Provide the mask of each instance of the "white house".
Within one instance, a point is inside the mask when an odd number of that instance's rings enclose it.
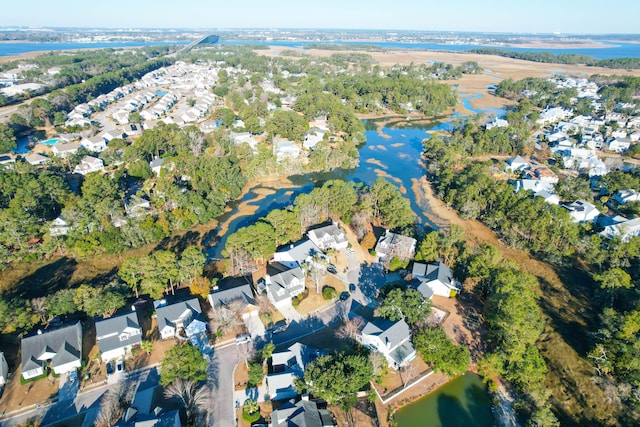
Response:
[[[506,163],[507,164],[506,168],[511,171],[517,171],[522,170],[528,167],[529,167],[529,162],[525,159],[522,157],[518,155],[515,156],[507,160]]]
[[[37,153],[30,153],[25,156],[25,160],[32,165],[36,166],[43,165],[48,163],[52,160],[51,159],[41,154]]]
[[[306,366],[322,353],[320,351],[300,343],[295,343],[285,350],[272,353],[271,361],[272,372],[266,377],[269,399],[277,401],[296,398],[298,394],[294,386],[296,378],[303,378]]]
[[[623,153],[629,149],[631,144],[631,140],[627,138],[612,138],[608,143],[608,149],[615,152],[619,153]]]
[[[305,263],[310,261],[314,254],[322,254],[322,250],[311,240],[303,240],[277,250],[273,257],[273,261],[284,265],[290,268],[300,267]]]
[[[164,162],[164,159],[156,157],[157,158],[153,159],[150,163],[150,166],[152,170],[157,177],[159,177],[161,172],[162,166]]]
[[[611,225],[607,225],[604,229],[600,234],[602,236],[611,239],[618,236],[625,242],[636,236],[640,236],[640,218],[636,218],[630,220],[620,217],[622,220]]]
[[[4,355],[4,353],[0,352],[0,386],[4,385],[8,379],[9,373],[8,365],[6,359]]]
[[[415,262],[412,271],[413,278],[418,279],[419,283],[417,290],[421,292],[425,299],[431,299],[433,295],[448,297],[454,296],[461,291],[458,283],[454,278],[451,269],[442,262],[435,264],[426,264]]]
[[[312,242],[321,249],[324,250],[331,248],[338,250],[342,249],[346,249],[349,243],[343,231],[339,228],[337,224],[333,223],[332,224],[308,231],[307,235]]]
[[[323,140],[328,131],[317,128],[312,128],[305,133],[305,138],[303,143],[303,147],[307,149],[313,150],[317,144]]]
[[[592,204],[588,202],[578,200],[570,204],[563,204],[562,207],[566,209],[569,213],[574,223],[575,222],[582,223],[595,221],[600,213],[596,207]]]
[[[71,227],[70,223],[60,214],[56,219],[53,220],[49,227],[49,232],[51,236],[58,236],[65,235],[70,231]]]
[[[22,338],[21,343],[21,355],[22,367],[21,374],[24,380],[40,376],[45,374],[45,367],[48,361],[54,373],[58,375],[73,371],[81,366],[82,352],[82,331],[81,322],[79,321],[73,325],[53,330],[43,332],[38,330],[38,334]]]
[[[202,314],[202,310],[199,302],[197,298],[164,306],[159,306],[156,310],[159,333],[162,339],[175,338],[189,338],[197,334],[204,333],[207,328],[207,323]],[[180,333],[184,330],[183,334]]]
[[[303,270],[299,267],[291,268],[279,263],[275,262],[267,264],[267,269],[265,277],[265,283],[267,295],[271,302],[278,308],[282,306],[287,306],[291,303],[291,298],[295,297],[303,292],[305,288],[305,276]]]
[[[105,150],[107,145],[105,141],[102,137],[98,136],[94,136],[94,137],[82,139],[81,143],[82,147],[83,147],[90,151],[97,152],[101,152]]]
[[[388,362],[388,366],[396,370],[405,366],[413,360],[416,356],[416,351],[411,342],[411,331],[404,319],[393,321],[381,318],[377,318],[365,324],[358,336],[358,340],[365,346],[382,354]]]
[[[73,154],[77,153],[81,146],[81,144],[77,143],[71,143],[61,144],[59,143],[52,146],[52,153],[59,157],[65,158]]]
[[[224,288],[222,283],[214,288],[214,292],[209,294],[207,298],[211,306],[214,311],[229,309],[230,305],[237,304],[244,323],[252,337],[264,336],[265,332],[265,327],[259,317],[259,310],[256,304],[251,285],[248,278],[244,277],[225,279]]]
[[[292,159],[298,158],[300,155],[300,149],[297,145],[290,141],[282,140],[284,141],[278,141],[274,146],[274,150],[276,157],[279,162],[289,158]]]
[[[496,118],[495,118],[490,122],[486,123],[485,127],[488,131],[489,130],[493,128],[501,128],[508,127],[509,125],[508,121],[504,119]]]
[[[125,314],[98,321],[95,322],[96,332],[96,340],[100,350],[102,360],[106,362],[112,360],[122,358],[135,347],[139,346],[142,341],[142,329],[139,323],[137,312],[132,312]]]
[[[87,175],[89,173],[99,172],[104,170],[104,164],[102,159],[96,157],[90,156],[84,156],[79,164],[75,167],[74,172],[75,173],[83,175]]]
[[[555,205],[559,205],[560,201],[560,199],[557,195],[546,190],[542,190],[542,191],[537,192],[536,191],[535,196],[540,197],[542,197],[546,203]]]
[[[394,233],[386,229],[385,235],[381,236],[376,245],[375,248],[376,255],[382,259],[396,257],[402,260],[410,260],[415,254],[417,240],[413,238]]]

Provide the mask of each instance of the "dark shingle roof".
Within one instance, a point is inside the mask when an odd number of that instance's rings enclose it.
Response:
[[[101,353],[128,346],[142,343],[142,334],[130,335],[126,339],[122,340],[119,336],[127,329],[132,328],[137,330],[141,329],[136,311],[124,315],[113,317],[96,322],[96,337]]]
[[[295,404],[289,402],[274,411],[275,417],[274,423],[274,427],[322,427],[322,423],[316,403],[310,401],[302,400]]]
[[[76,324],[65,327],[59,329],[46,331],[42,334],[38,334],[23,338],[21,342],[22,364],[22,372],[44,366],[44,361],[37,359],[45,353],[55,353],[51,360],[51,366],[55,368],[64,364],[80,360],[82,355],[82,330],[81,323],[79,320]]]
[[[160,331],[166,326],[175,327],[175,321],[179,319],[186,311],[190,311],[191,320],[199,320],[204,321],[200,304],[197,298],[194,298],[189,300],[157,308],[156,311],[158,324],[158,328]],[[187,322],[183,327],[187,328]]]
[[[240,301],[245,305],[255,305],[255,302],[251,286],[248,282],[240,285],[216,291],[208,296],[210,304],[214,309],[221,306],[227,305],[233,301]]]

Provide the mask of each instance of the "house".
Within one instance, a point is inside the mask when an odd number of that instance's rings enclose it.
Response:
[[[76,153],[81,148],[81,144],[77,143],[73,143],[59,144],[59,143],[52,146],[52,153],[56,156],[63,158],[65,158]]]
[[[311,240],[303,240],[277,250],[273,257],[273,261],[277,262],[291,268],[302,266],[304,263],[309,262],[313,255],[322,253],[321,249]]]
[[[284,140],[277,142],[274,146],[274,153],[276,156],[278,162],[282,161],[286,159],[294,159],[300,157],[300,149],[297,145],[290,141]]]
[[[307,236],[312,242],[322,250],[326,250],[330,248],[337,250],[346,249],[349,243],[343,231],[339,228],[337,224],[333,223],[332,224],[308,231]]]
[[[213,121],[206,121],[200,124],[200,129],[203,133],[207,134],[213,132],[217,127],[217,122]]]
[[[13,168],[15,164],[16,161],[14,157],[10,154],[1,154],[0,157],[0,165],[4,168]]]
[[[623,242],[627,242],[633,237],[640,236],[640,218],[631,219],[631,220],[618,216],[615,223],[605,226],[603,231],[599,233],[602,236],[611,239],[617,236],[619,236]]]
[[[166,339],[174,337],[181,339],[188,338],[204,332],[207,328],[207,324],[202,312],[200,304],[197,298],[164,306],[160,306],[156,309],[158,328],[161,338]],[[185,331],[181,335],[181,330]]]
[[[123,358],[131,349],[140,345],[142,341],[142,329],[139,323],[137,312],[132,312],[125,314],[98,321],[95,322],[96,332],[96,340],[100,350],[102,360],[106,362],[114,359]]]
[[[305,138],[303,143],[303,147],[307,149],[313,150],[318,143],[324,140],[325,136],[328,132],[324,130],[317,128],[312,128],[305,133]]]
[[[635,190],[630,190],[620,190],[616,192],[612,200],[621,205],[628,204],[626,203],[636,202],[640,201],[640,192]]]
[[[534,195],[538,197],[542,197],[546,203],[555,205],[559,205],[560,201],[560,199],[557,195],[546,190],[541,190],[543,191],[536,192]]]
[[[52,160],[51,159],[45,156],[38,153],[30,153],[25,156],[25,160],[32,165],[36,166],[43,165],[48,163]]]
[[[80,164],[75,167],[74,172],[75,173],[83,175],[87,175],[89,173],[99,172],[104,170],[104,164],[102,159],[96,157],[90,156],[84,156],[81,160]]]
[[[563,204],[562,207],[566,209],[569,213],[574,223],[575,222],[581,223],[590,222],[594,222],[600,213],[596,207],[592,204],[588,202],[578,200],[570,204]]]
[[[251,148],[255,152],[257,148],[258,141],[252,136],[250,132],[229,132],[229,136],[236,145],[241,145],[247,143]]]
[[[103,137],[97,136],[93,136],[95,137],[86,138],[81,141],[81,146],[92,152],[101,152],[105,150],[107,145]]]
[[[25,380],[37,377],[45,374],[45,366],[49,365],[54,373],[58,375],[73,371],[81,366],[82,352],[82,331],[81,322],[79,321],[73,325],[43,332],[39,330],[36,335],[26,337],[21,339],[21,358],[22,364],[21,375]]]
[[[416,263],[413,266],[412,272],[413,278],[418,279],[419,283],[416,289],[421,292],[425,299],[431,299],[433,295],[448,297],[454,296],[461,291],[458,283],[454,278],[451,269],[443,263],[432,264]]]
[[[155,175],[158,177],[160,176],[162,165],[164,161],[164,159],[156,157],[155,159],[150,162],[150,166]]]
[[[552,171],[549,167],[541,165],[535,165],[530,167],[523,170],[522,175],[522,179],[536,179],[548,183],[552,184],[556,184],[559,180],[558,176]]]
[[[163,389],[160,385],[149,386],[144,382],[138,384],[131,404],[124,412],[123,416],[113,427],[181,427],[182,423],[180,419],[180,414],[178,410],[166,411],[160,405],[165,403]]]
[[[114,130],[106,131],[102,134],[102,138],[107,141],[112,141],[110,140],[118,138],[123,140],[126,136],[124,132],[120,129],[112,129]]]
[[[490,122],[486,123],[485,127],[487,131],[493,128],[501,128],[508,127],[509,125],[508,121],[504,119],[496,118],[495,118]]]
[[[207,298],[211,306],[214,311],[227,309],[233,304],[238,304],[237,308],[247,329],[254,338],[257,336],[264,336],[265,328],[259,317],[259,310],[256,304],[250,280],[250,276],[244,277],[225,279],[226,283],[215,287],[213,293],[209,294]]]
[[[0,386],[4,385],[7,381],[8,380],[9,372],[8,366],[4,353],[0,352]]]
[[[127,216],[135,218],[140,218],[145,216],[151,213],[151,207],[150,202],[148,199],[134,195],[130,196],[124,205]]]
[[[628,138],[621,138],[617,137],[608,141],[608,149],[615,152],[620,153],[626,152],[630,147],[632,141]]]
[[[333,427],[337,426],[330,412],[326,410],[319,410],[316,402],[303,399],[296,403],[287,402],[273,411],[271,415],[272,427]]]
[[[291,299],[304,291],[305,287],[305,276],[303,270],[299,267],[292,268],[279,263],[275,262],[267,264],[267,269],[265,277],[265,283],[267,295],[272,303],[277,307],[281,305],[290,303]]]
[[[522,157],[518,155],[515,156],[507,160],[507,164],[506,169],[507,169],[513,172],[525,169],[525,168],[529,167],[529,162]]]
[[[49,227],[49,232],[51,236],[58,236],[65,235],[70,231],[71,227],[70,223],[60,214],[56,219],[54,219]]]
[[[320,351],[300,343],[295,343],[285,350],[273,353],[271,360],[272,372],[266,378],[269,398],[273,401],[297,398],[298,394],[294,387],[295,378],[303,378],[306,366],[322,353]]]
[[[142,126],[139,124],[126,124],[124,127],[124,133],[128,136],[136,136],[141,135],[142,131]]]
[[[375,248],[376,255],[381,258],[391,258],[396,257],[402,260],[408,260],[414,257],[417,243],[416,239],[397,234],[386,230],[385,234],[379,238]]]
[[[382,318],[375,318],[371,321],[366,323],[363,327],[358,336],[358,341],[363,345],[383,355],[387,361],[390,367],[397,370],[405,366],[413,360],[416,356],[416,351],[411,342],[411,332],[407,323],[402,319],[395,321]]]

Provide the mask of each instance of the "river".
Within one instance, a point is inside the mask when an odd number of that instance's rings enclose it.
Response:
[[[395,415],[395,419],[400,427],[490,427],[494,425],[494,419],[491,409],[491,399],[486,386],[478,375],[471,373],[466,374],[452,381],[441,387],[434,392],[400,409]]]
[[[312,43],[319,44],[371,45],[386,49],[408,49],[461,52],[481,48],[493,48],[521,52],[549,52],[555,54],[578,54],[591,56],[598,59],[607,59],[631,57],[640,57],[640,43],[603,42],[607,47],[596,48],[578,47],[555,48],[525,47],[511,47],[491,45],[431,43],[374,42],[353,42],[336,40],[332,41],[287,41],[275,40],[263,41],[241,40],[221,40],[218,44],[227,45],[252,45],[279,46],[287,48],[301,48]],[[159,41],[157,42],[92,42],[88,43],[72,42],[41,43],[23,42],[0,43],[0,56],[12,56],[37,51],[47,51],[68,50],[92,48],[119,48],[139,46],[153,46],[179,44],[188,44],[184,41]]]

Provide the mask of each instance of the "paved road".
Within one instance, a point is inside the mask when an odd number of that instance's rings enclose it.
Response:
[[[213,409],[212,417],[214,426],[237,426],[236,421],[234,405],[234,383],[233,376],[234,368],[238,362],[242,360],[243,356],[241,347],[248,345],[243,343],[240,347],[234,344],[225,348],[214,350],[214,354],[208,357],[208,364],[207,381],[212,391]]]

